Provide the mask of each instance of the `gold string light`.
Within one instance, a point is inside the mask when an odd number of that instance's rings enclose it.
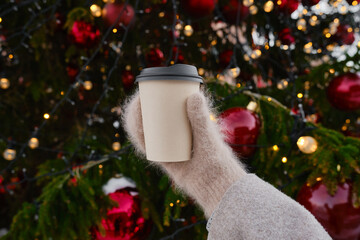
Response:
[[[304,19],[299,19],[297,22],[297,26],[298,30],[305,31],[306,29],[306,20]]]
[[[96,17],[100,17],[102,13],[101,14],[101,10],[100,6],[96,5],[97,4],[92,4],[90,7],[90,11],[92,15],[92,16]]]
[[[264,11],[268,13],[272,11],[274,7],[274,5],[273,1],[267,1],[264,5]]]
[[[318,146],[318,144],[316,140],[313,137],[309,136],[303,136],[298,139],[297,144],[298,148],[304,153],[309,154],[313,153],[317,150]]]
[[[243,5],[247,7],[251,6],[254,2],[254,0],[243,0]]]
[[[10,86],[10,81],[6,78],[1,78],[0,81],[0,87],[3,89],[8,89]]]
[[[34,137],[30,139],[28,143],[28,146],[32,149],[34,149],[38,147],[39,145],[39,140],[35,137]]]
[[[193,29],[191,25],[186,25],[184,28],[184,35],[188,37],[190,37],[193,33]]]
[[[85,90],[89,91],[90,90],[94,87],[93,86],[92,82],[87,80],[88,81],[84,81],[83,85]]]
[[[258,12],[258,8],[254,5],[253,5],[249,7],[250,14],[254,15]]]
[[[282,79],[281,81],[277,83],[277,87],[280,91],[281,90],[285,89],[288,85],[288,81],[286,79]]]
[[[117,142],[113,142],[112,147],[113,151],[119,151],[121,149],[121,145],[120,142],[116,141]]]
[[[204,75],[205,72],[204,68],[199,68],[198,71],[199,75]]]
[[[15,159],[16,155],[16,150],[14,149],[7,148],[3,153],[3,155],[4,159],[10,161]]]

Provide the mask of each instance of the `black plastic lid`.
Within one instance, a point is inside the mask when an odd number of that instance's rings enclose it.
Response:
[[[167,67],[158,67],[146,68],[141,71],[140,75],[137,76],[135,82],[145,81],[150,80],[181,80],[192,81],[196,82],[203,83],[203,79],[198,74],[197,68],[195,66],[184,64],[177,64]]]

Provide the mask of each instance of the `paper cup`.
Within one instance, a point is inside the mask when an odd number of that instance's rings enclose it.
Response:
[[[162,162],[173,162],[186,161],[191,159],[192,143],[192,132],[186,109],[186,101],[189,96],[199,91],[200,84],[202,83],[202,78],[197,74],[197,69],[193,66],[182,64],[177,64],[169,67],[163,67],[147,68],[143,70],[136,80],[139,84],[140,99],[145,140],[146,156],[148,160]]]

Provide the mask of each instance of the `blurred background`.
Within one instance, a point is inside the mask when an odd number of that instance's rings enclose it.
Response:
[[[192,200],[178,192],[168,178],[148,165],[146,161],[137,157],[121,126],[121,105],[136,89],[135,78],[143,68],[171,65],[181,63],[195,65],[205,82],[204,87],[213,96],[219,115],[209,117],[214,121],[223,120],[223,131],[229,144],[249,169],[306,207],[318,220],[334,239],[360,239],[360,39],[359,35],[360,3],[356,0],[146,0],[63,1],[59,0],[3,0],[0,4],[0,231],[1,239],[138,239],[207,239],[206,220]]]

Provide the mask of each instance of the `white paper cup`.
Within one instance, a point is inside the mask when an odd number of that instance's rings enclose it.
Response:
[[[182,64],[177,64],[169,67],[163,67],[147,68],[143,70],[136,80],[139,84],[140,99],[145,140],[146,156],[148,160],[162,162],[173,162],[186,161],[191,159],[192,143],[192,132],[186,109],[186,101],[189,96],[199,91],[200,84],[202,83],[202,78],[198,76],[197,69],[193,66]]]

